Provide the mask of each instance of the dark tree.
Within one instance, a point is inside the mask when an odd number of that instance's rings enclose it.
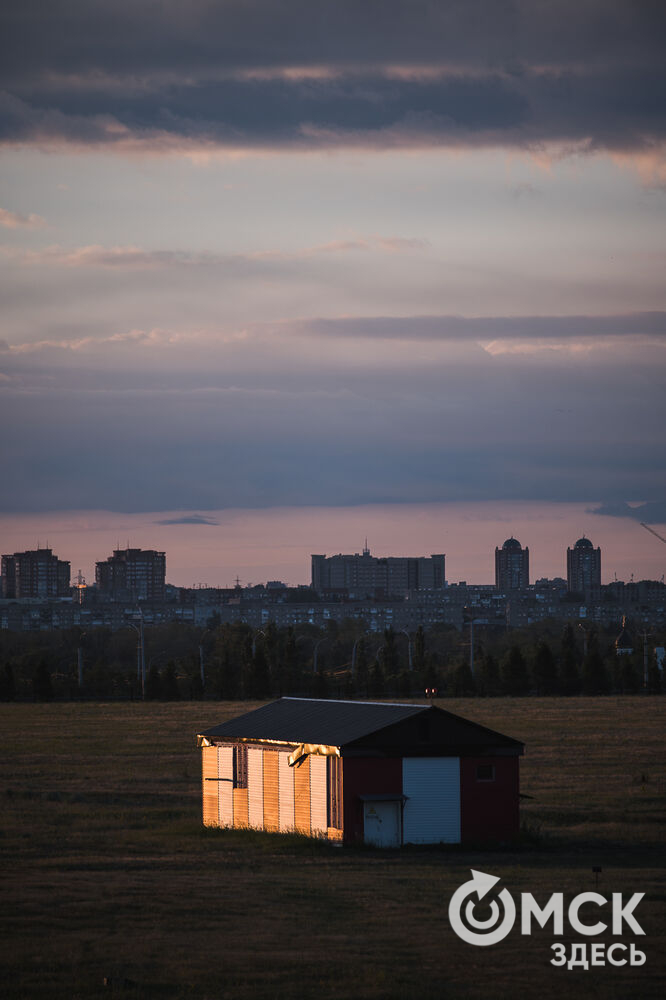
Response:
[[[570,696],[579,694],[581,683],[578,665],[578,656],[572,624],[567,624],[563,632],[560,671],[560,689],[562,694]]]
[[[558,689],[558,682],[556,662],[549,644],[544,641],[540,641],[536,648],[532,664],[532,674],[534,690],[537,695],[551,695],[556,693]]]
[[[158,700],[162,698],[162,680],[158,669],[156,665],[150,665],[145,684],[145,696],[146,700]]]
[[[395,675],[398,671],[398,655],[395,631],[391,628],[384,630],[384,642],[382,652],[384,675],[388,677]]]
[[[582,666],[582,692],[587,695],[594,695],[607,694],[610,687],[608,674],[598,646],[596,635],[592,635],[588,641],[588,649]]]
[[[519,647],[514,644],[502,660],[500,667],[500,674],[503,693],[507,695],[519,696],[527,694],[529,690],[529,676],[526,661]]]
[[[39,702],[50,702],[53,698],[53,693],[51,677],[46,661],[42,659],[39,664],[36,671],[34,683],[34,688],[35,700]]]
[[[358,693],[367,698],[370,694],[369,679],[368,659],[365,640],[360,638],[356,647],[355,664],[355,683]]]
[[[176,673],[176,667],[174,661],[172,660],[167,663],[162,676],[162,691],[161,696],[163,700],[170,701],[180,700],[180,693]]]
[[[461,660],[449,676],[449,692],[452,696],[459,697],[466,697],[476,695],[476,687],[475,683],[468,660],[466,658]]]
[[[413,659],[413,667],[414,671],[423,672],[425,667],[425,637],[423,627],[419,625],[416,632],[414,640]]]
[[[271,681],[268,662],[262,645],[257,644],[254,657],[251,666],[251,697],[258,700],[262,700],[270,696],[271,688]]]
[[[8,661],[0,674],[0,701],[5,702],[11,702],[15,701],[16,695],[16,689],[13,668]]]
[[[379,652],[372,665],[370,672],[369,681],[370,695],[373,697],[380,697],[385,693],[386,687],[386,676],[380,658],[381,654]]]
[[[501,683],[499,667],[496,660],[490,652],[486,652],[477,663],[475,681],[478,693],[486,697],[498,697],[501,693]]]

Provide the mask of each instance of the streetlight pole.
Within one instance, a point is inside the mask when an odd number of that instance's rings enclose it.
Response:
[[[358,645],[362,642],[365,637],[365,632],[355,640],[352,651],[351,666],[351,671],[352,677],[355,676],[356,664],[356,653]]]
[[[405,635],[408,641],[408,661],[409,671],[412,672],[413,668],[412,643],[410,635],[406,629],[401,629],[400,632]]]
[[[79,636],[79,642],[77,650],[77,669],[78,687],[80,691],[83,686],[83,651],[81,643],[83,638],[87,633],[84,631]]]
[[[252,645],[251,649],[252,653],[252,658],[254,659],[256,652],[256,639],[257,635],[261,635],[265,637],[265,632],[260,629],[253,633],[252,638]]]
[[[317,640],[314,646],[313,663],[313,673],[316,674],[317,673],[318,653],[318,649],[321,644],[325,641],[327,637],[325,636]]]
[[[145,658],[144,635],[144,625],[142,613],[139,618],[139,626],[131,622],[126,623],[138,633],[137,662],[137,678],[141,683],[142,700],[145,700],[145,691],[146,671]]]
[[[200,675],[202,690],[205,688],[205,676],[204,653],[203,641],[206,635],[210,633],[212,634],[212,630],[207,628],[202,634],[199,641],[199,655]]]

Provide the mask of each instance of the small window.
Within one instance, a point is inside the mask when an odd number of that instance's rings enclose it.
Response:
[[[495,780],[495,768],[493,764],[479,764],[476,769],[476,781],[483,781],[487,782]]]
[[[243,745],[234,746],[233,761],[233,788],[248,788],[247,746]]]

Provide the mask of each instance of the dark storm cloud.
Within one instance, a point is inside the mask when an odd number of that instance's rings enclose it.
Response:
[[[51,371],[47,381],[30,383],[27,370],[0,388],[0,400],[14,430],[4,443],[5,462],[12,471],[12,490],[0,492],[0,510],[32,511],[78,507],[127,511],[174,510],[201,512],[227,507],[489,499],[570,500],[616,503],[634,495],[655,500],[664,495],[662,422],[663,390],[652,376],[664,350],[655,346],[653,357],[637,359],[630,345],[605,346],[590,355],[539,359],[471,353],[452,358],[448,350],[439,358],[400,355],[387,364],[393,344],[354,366],[308,367],[285,374],[257,369],[262,352],[248,341],[249,366],[232,365],[226,356],[203,358],[198,374],[173,375],[168,389],[154,376],[116,376],[102,387],[93,373]]]
[[[633,314],[601,316],[534,316],[500,317],[425,316],[415,317],[355,317],[336,319],[314,319],[291,325],[303,332],[327,337],[384,339],[437,340],[479,340],[483,341],[508,339],[549,340],[641,336],[660,339],[666,337],[666,312],[642,312]]]
[[[87,0],[30,0],[7,11],[0,49],[5,91],[0,101],[0,138],[5,141],[72,142],[79,144],[192,143],[205,145],[295,147],[356,143],[381,146],[420,144],[523,145],[552,141],[623,150],[649,147],[663,140],[666,128],[663,74],[663,4],[622,0],[453,0],[437,3],[426,0],[325,0],[279,4],[272,0],[237,0],[233,2],[91,2]]]
[[[628,518],[641,522],[651,524],[666,524],[666,501],[654,501],[631,506],[625,502],[604,504],[590,510],[590,513],[606,516]]]
[[[202,525],[215,526],[219,524],[217,520],[197,514],[175,518],[159,520],[155,522],[160,525]]]

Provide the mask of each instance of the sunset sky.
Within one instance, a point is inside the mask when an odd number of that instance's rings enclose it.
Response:
[[[359,551],[367,533],[376,555],[447,553],[447,578],[492,581],[492,549],[511,533],[530,546],[536,575],[564,575],[562,552],[585,531],[604,551],[603,578],[662,577],[666,546],[639,525],[641,519],[666,536],[665,416],[666,382],[666,111],[663,44],[666,8],[655,0],[278,0],[22,0],[0,14],[0,418],[1,422],[0,549],[5,553],[46,543],[87,572],[118,543],[166,549],[169,582],[227,584],[236,577],[308,582],[308,552]]]

